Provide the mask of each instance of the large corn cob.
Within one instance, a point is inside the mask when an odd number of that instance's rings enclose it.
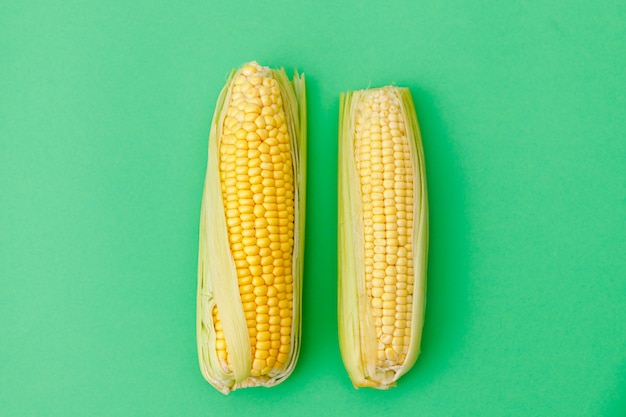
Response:
[[[339,159],[339,330],[342,359],[355,387],[389,388],[413,366],[419,354],[424,315],[428,234],[428,213],[424,157],[417,119],[410,92],[407,88],[385,87],[342,94],[340,108]]]
[[[224,395],[237,388],[256,386],[272,386],[283,381],[292,372],[298,356],[300,340],[300,303],[304,231],[306,121],[304,76],[295,75],[291,83],[284,70],[273,70],[251,62],[231,74],[218,100],[211,128],[207,169],[201,212],[197,309],[197,337],[200,366],[203,376]]]

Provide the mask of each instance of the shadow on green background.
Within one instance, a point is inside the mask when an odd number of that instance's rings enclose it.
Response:
[[[435,99],[427,92],[414,85],[410,85],[417,111],[426,155],[430,223],[427,301],[425,324],[423,335],[422,352],[414,370],[401,381],[410,385],[412,379],[419,379],[439,374],[454,356],[459,354],[467,333],[467,322],[471,314],[469,299],[469,272],[471,261],[471,254],[467,239],[469,226],[464,207],[466,188],[464,173],[458,162],[451,156],[455,155],[452,138],[438,112]]]
[[[318,79],[315,74],[307,75],[307,85],[308,107],[307,111],[309,144],[307,158],[307,218],[303,297],[303,329],[301,355],[296,372],[302,367],[317,367],[317,363],[326,355],[334,355],[338,357],[338,338],[336,334],[337,312],[337,158],[337,146],[320,147],[313,144],[317,139],[328,134],[328,126],[337,126],[338,102],[330,108],[320,108],[320,87]],[[326,138],[326,142],[336,144],[336,135],[333,131],[333,135]],[[316,335],[324,335],[325,342],[321,344]]]

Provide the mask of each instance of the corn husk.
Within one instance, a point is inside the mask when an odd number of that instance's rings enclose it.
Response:
[[[338,304],[339,336],[342,360],[355,388],[366,387],[385,389],[394,386],[399,378],[411,369],[420,353],[421,337],[424,318],[428,248],[428,208],[424,153],[415,109],[409,88],[383,87],[399,97],[404,117],[407,135],[409,140],[414,179],[413,248],[414,270],[414,292],[413,296],[411,337],[408,355],[401,366],[383,369],[378,364],[376,354],[378,342],[370,305],[365,287],[364,254],[364,233],[361,190],[354,149],[356,114],[359,105],[369,90],[342,93],[340,100],[339,140],[338,197],[339,210],[338,219],[339,281]]]
[[[305,219],[306,149],[306,104],[304,75],[296,71],[291,82],[284,69],[276,70],[268,69],[279,84],[289,133],[295,185],[295,219],[292,270],[294,287],[291,344],[288,364],[281,371],[258,377],[250,376],[252,362],[250,342],[237,281],[237,274],[229,243],[219,173],[219,149],[226,109],[230,99],[233,82],[240,69],[232,71],[218,98],[211,126],[208,147],[208,159],[201,211],[199,249],[197,302],[197,347],[201,372],[205,379],[224,395],[238,388],[260,386],[271,387],[285,380],[292,372],[296,364],[299,352],[301,335],[301,301]],[[231,368],[227,371],[220,365],[215,348],[216,336],[211,312],[215,305],[219,310]]]

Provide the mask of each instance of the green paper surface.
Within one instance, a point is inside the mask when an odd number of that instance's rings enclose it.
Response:
[[[0,416],[220,416],[267,415],[306,416],[626,416],[626,3],[619,1],[584,2],[398,1],[207,2],[123,1],[27,1],[5,3],[0,20]],[[216,99],[231,69],[249,60],[306,73],[308,102],[307,227],[304,277],[302,350],[293,376],[276,388],[239,390],[225,397],[206,383],[199,372],[195,334],[198,230],[209,130]],[[430,214],[430,247],[426,317],[421,357],[392,391],[354,390],[340,360],[337,336],[337,135],[339,92],[393,83],[411,88],[421,128],[427,167]]]

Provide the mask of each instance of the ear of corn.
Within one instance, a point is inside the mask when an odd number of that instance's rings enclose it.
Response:
[[[339,328],[340,346],[344,364],[355,387],[389,388],[413,366],[419,354],[424,316],[428,235],[428,209],[424,157],[417,119],[410,92],[407,88],[385,87],[341,94],[340,109],[339,152],[339,311]]]
[[[300,347],[302,269],[305,209],[305,151],[306,147],[305,76],[295,73],[293,81],[289,80],[284,70],[274,70],[251,62],[232,72],[218,99],[210,132],[207,169],[202,203],[200,227],[197,309],[197,343],[201,371],[206,380],[225,395],[238,388],[276,385],[288,377],[295,367]]]

